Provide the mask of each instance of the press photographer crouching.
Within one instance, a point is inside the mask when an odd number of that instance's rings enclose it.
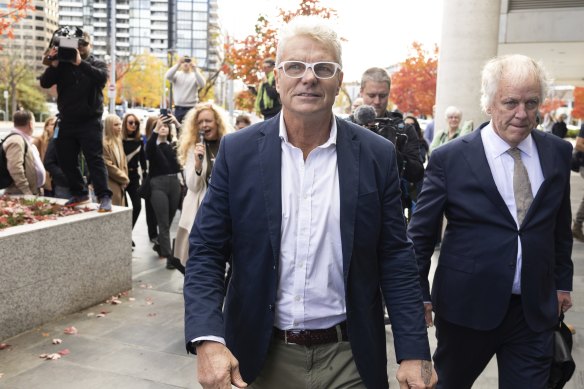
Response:
[[[56,84],[58,93],[57,102],[59,113],[54,132],[55,143],[59,164],[69,183],[72,196],[66,204],[68,206],[75,206],[89,201],[89,192],[80,170],[78,159],[81,150],[84,155],[89,169],[94,192],[100,203],[98,212],[111,212],[111,199],[112,193],[108,187],[106,170],[103,157],[103,130],[101,119],[103,112],[103,92],[108,76],[107,64],[91,56],[91,36],[77,27],[62,27],[54,32],[50,45],[43,59],[43,63],[47,68],[40,78],[40,83],[43,88],[49,88]]]

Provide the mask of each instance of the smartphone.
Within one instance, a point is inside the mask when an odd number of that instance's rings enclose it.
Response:
[[[191,62],[191,59],[189,58],[185,58],[184,62],[189,63]]]
[[[163,116],[168,116],[168,109],[166,108],[161,108],[160,110],[160,114]]]

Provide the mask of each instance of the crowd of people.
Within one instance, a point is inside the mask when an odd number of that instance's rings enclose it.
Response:
[[[572,226],[569,196],[571,145],[562,139],[567,131],[563,113],[547,131],[533,131],[540,123],[539,110],[551,82],[543,65],[523,55],[496,56],[482,70],[481,107],[490,120],[475,128],[455,105],[445,110],[446,129],[432,122],[423,130],[415,116],[387,110],[392,80],[384,68],[372,67],[363,72],[359,96],[347,121],[333,115],[332,107],[343,81],[341,42],[335,31],[317,17],[297,17],[281,29],[275,57],[262,61],[263,76],[256,90],[255,107],[265,120],[252,125],[248,115],[237,116],[233,128],[223,109],[216,104],[197,101],[205,79],[190,57],[185,56],[165,74],[175,89],[175,108],[146,119],[144,131],[136,114],[108,115],[101,124],[105,65],[91,56],[91,36],[81,31],[76,59],[60,62],[55,48],[48,51],[42,86],[57,85],[59,117],[47,119],[41,136],[33,138],[34,118],[26,111],[15,112],[13,135],[4,144],[13,181],[5,193],[42,194],[66,198],[68,207],[85,203],[93,192],[103,213],[115,205],[133,207],[132,228],[136,224],[144,201],[149,238],[166,267],[184,272],[186,350],[198,355],[198,381],[207,389],[251,386],[255,388],[342,387],[388,388],[384,310],[390,316],[401,387],[469,388],[494,356],[498,360],[500,388],[547,388],[552,357],[553,330],[559,315],[572,307],[572,237],[583,241],[584,204]],[[428,278],[436,244],[442,245],[431,290]],[[431,358],[426,327],[436,325],[437,349]],[[178,231],[173,239],[170,227],[179,208]],[[575,148],[584,152],[584,127]],[[83,88],[71,85],[73,77]]]

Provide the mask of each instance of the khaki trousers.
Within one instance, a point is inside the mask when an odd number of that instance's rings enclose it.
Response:
[[[291,344],[287,344],[282,340],[273,338],[270,345],[266,361],[259,376],[249,387],[253,389],[357,389],[365,388],[354,362],[349,342],[341,342],[309,347]]]

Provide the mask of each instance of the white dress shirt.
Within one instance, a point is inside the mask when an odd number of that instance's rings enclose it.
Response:
[[[481,132],[481,136],[484,147],[487,160],[494,180],[498,190],[517,224],[517,210],[514,197],[513,183],[514,161],[507,151],[511,148],[494,130],[490,122]],[[541,167],[537,148],[530,133],[530,135],[517,146],[521,152],[521,159],[527,171],[531,185],[533,197],[535,198],[540,187],[544,179]],[[518,247],[516,267],[512,291],[513,294],[521,294],[521,281],[522,253],[521,240],[518,234]]]
[[[340,226],[340,205],[339,182],[336,146],[337,129],[335,120],[332,121],[329,139],[323,144],[313,149],[304,162],[302,150],[290,144],[282,114],[280,120],[280,133],[282,153],[281,177],[282,215],[279,279],[275,315],[275,327],[282,329],[321,329],[333,326],[346,319],[345,291],[343,279],[343,267]]]

